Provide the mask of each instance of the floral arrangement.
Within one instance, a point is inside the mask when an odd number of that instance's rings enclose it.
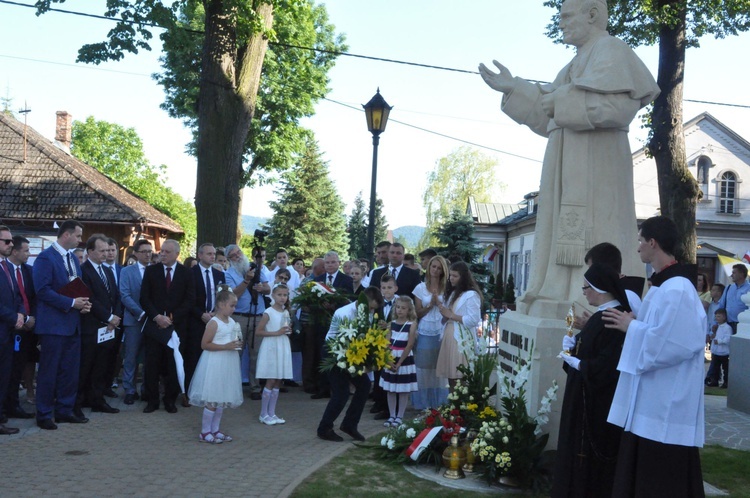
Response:
[[[548,439],[549,434],[542,434],[542,426],[548,422],[548,415],[552,401],[556,400],[558,387],[555,380],[542,399],[539,408],[534,418],[527,413],[525,385],[529,377],[533,344],[526,359],[519,358],[516,365],[516,373],[513,377],[504,373],[499,385],[503,413],[496,419],[482,422],[477,436],[471,445],[472,450],[485,464],[485,475],[491,482],[502,476],[512,476],[521,486],[530,486],[536,475],[535,468]]]
[[[327,341],[327,349],[330,355],[323,360],[320,371],[328,371],[335,367],[346,370],[352,375],[361,375],[369,371],[380,370],[394,362],[387,334],[387,330],[378,326],[377,314],[371,322],[369,315],[369,309],[366,297],[362,294],[358,300],[356,316],[353,320],[343,318],[338,325],[339,334]]]
[[[349,303],[350,302],[346,295],[339,293],[336,289],[315,281],[309,281],[299,286],[296,291],[296,295],[291,302],[295,308],[302,308],[310,317],[314,324],[325,324],[329,322],[335,310]]]

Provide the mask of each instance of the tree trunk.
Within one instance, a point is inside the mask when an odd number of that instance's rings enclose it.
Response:
[[[684,139],[682,107],[686,44],[685,29],[685,6],[682,0],[662,0],[659,5],[671,4],[675,9],[682,9],[677,22],[672,26],[662,25],[659,36],[659,66],[657,82],[661,90],[659,97],[655,100],[652,113],[652,134],[648,148],[656,160],[661,214],[670,218],[676,223],[680,237],[681,247],[675,255],[681,262],[696,263],[696,207],[700,192],[697,182],[688,170]]]
[[[197,243],[212,242],[221,246],[238,242],[238,216],[240,209],[240,194],[244,147],[254,112],[267,43],[263,33],[255,33],[245,47],[237,49],[236,28],[224,0],[205,1],[206,15],[205,36],[202,59],[198,117],[197,180],[195,201],[197,218]],[[257,14],[262,17],[266,28],[270,28],[273,20],[272,6],[261,2],[256,9]]]

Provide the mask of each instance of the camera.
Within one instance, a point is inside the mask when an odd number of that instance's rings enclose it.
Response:
[[[261,272],[258,265],[254,262],[250,262],[248,271],[255,271],[255,272],[251,285],[254,285],[260,283]]]
[[[269,235],[269,232],[258,229],[256,229],[253,235],[255,239],[256,243],[256,245],[261,245],[264,243],[264,239]]]

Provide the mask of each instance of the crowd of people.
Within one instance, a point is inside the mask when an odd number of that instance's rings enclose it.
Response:
[[[55,430],[59,423],[88,423],[84,408],[113,415],[120,412],[107,401],[122,396],[125,405],[143,403],[144,414],[164,408],[169,414],[194,405],[205,408],[198,440],[215,444],[232,440],[218,429],[223,409],[241,405],[244,386],[250,399],[259,401],[259,422],[268,426],[286,423],[276,412],[280,393],[299,386],[314,399],[331,398],[329,416],[342,410],[349,393],[334,373],[322,374],[318,367],[327,353],[324,341],[336,330],[331,321],[334,309],[324,313],[290,305],[300,285],[312,281],[327,285],[352,301],[365,291],[390,336],[396,363],[368,380],[358,416],[348,419],[341,429],[359,440],[357,425],[366,399],[373,398],[372,415],[388,426],[399,424],[409,403],[417,409],[438,406],[447,400],[448,385],[461,375],[455,368],[464,360],[458,351],[454,324],[459,322],[474,330],[481,327],[481,293],[465,262],[450,263],[430,248],[419,255],[421,265],[399,243],[379,242],[373,269],[366,260],[341,261],[333,250],[307,264],[301,259],[292,259],[280,248],[268,263],[264,247],[253,248],[250,261],[238,245],[200,244],[195,255],[180,261],[180,242],[168,238],[156,252],[152,240],[138,239],[126,250],[124,266],[118,262],[118,242],[100,233],[84,237],[84,225],[71,219],[60,225],[56,241],[38,255],[33,266],[29,265],[29,241],[0,226],[0,266],[7,277],[0,280],[3,325],[0,346],[0,399],[2,403],[1,434],[13,434],[19,430],[5,425],[11,418],[35,418],[40,429]],[[325,439],[341,440],[331,426],[337,415],[328,424],[325,414],[317,435]],[[24,388],[32,413],[19,397]]]

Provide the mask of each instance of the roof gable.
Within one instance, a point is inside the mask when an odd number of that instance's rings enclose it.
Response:
[[[24,125],[13,118],[0,113],[0,188],[4,194],[0,198],[0,211],[5,219],[61,220],[71,218],[84,222],[100,222],[143,223],[177,233],[184,232],[179,224],[135,194],[98,171],[57,147],[50,141],[30,127],[26,128],[26,158],[24,162]]]

